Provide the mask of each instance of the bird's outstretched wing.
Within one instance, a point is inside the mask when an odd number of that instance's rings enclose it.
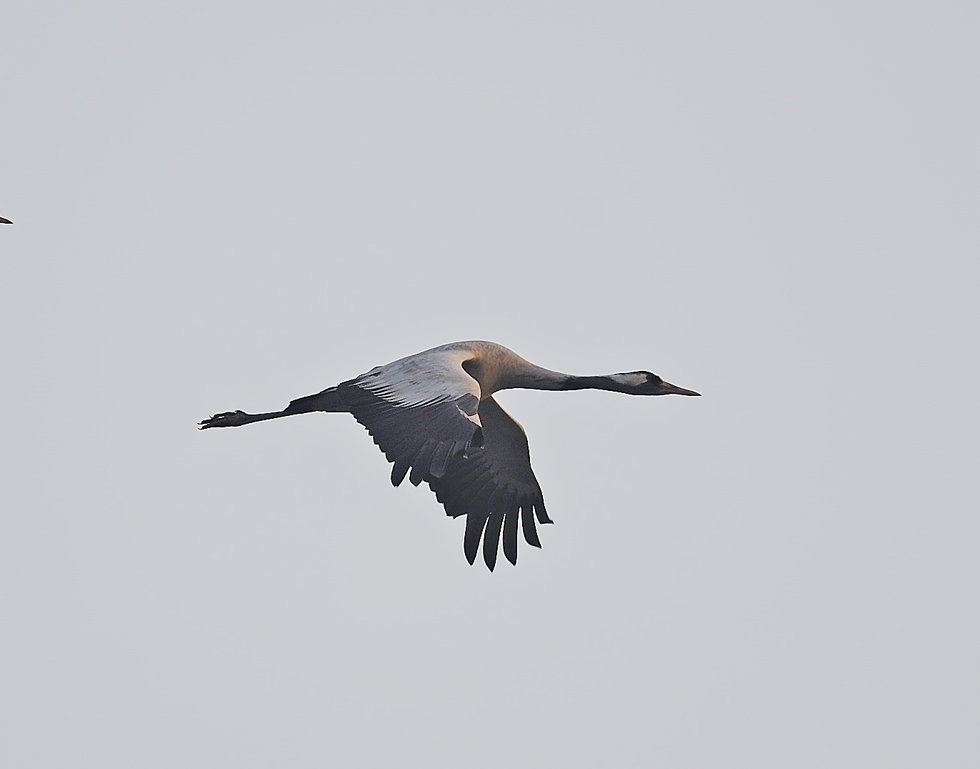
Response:
[[[480,395],[479,384],[461,366],[468,356],[465,352],[438,350],[419,354],[374,369],[337,387],[337,393],[356,419],[367,429],[388,460],[394,464],[391,477],[393,485],[399,485],[411,469],[409,479],[415,486],[427,478],[442,478],[453,459],[481,446],[483,439],[478,410]]]
[[[479,415],[483,429],[483,450],[470,456],[459,454],[452,457],[444,475],[425,478],[450,517],[467,516],[464,540],[464,552],[469,563],[474,563],[482,536],[484,560],[491,571],[495,566],[502,530],[504,555],[512,564],[516,564],[519,520],[526,540],[531,546],[540,547],[534,516],[543,524],[553,522],[547,517],[542,492],[531,467],[528,443],[523,428],[502,409],[491,396],[479,403]]]

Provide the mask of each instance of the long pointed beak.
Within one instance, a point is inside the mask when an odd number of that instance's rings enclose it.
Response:
[[[664,381],[661,386],[661,394],[674,394],[690,396],[700,396],[700,393],[691,390],[685,389]]]

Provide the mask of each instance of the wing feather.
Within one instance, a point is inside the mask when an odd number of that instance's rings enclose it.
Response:
[[[473,403],[479,403],[480,386],[461,366],[468,356],[465,351],[436,349],[377,368],[337,386],[338,395],[354,416],[368,431],[393,467],[391,477],[392,484],[398,486],[408,474],[410,482],[417,485],[427,478],[443,476],[455,455],[463,453],[481,441],[479,416],[467,414]]]
[[[479,547],[480,541],[488,518],[487,514],[474,512],[467,515],[464,537],[464,553],[467,560],[471,565],[474,563]]]
[[[410,481],[414,486],[418,486],[429,472],[432,458],[436,448],[436,440],[429,438],[412,461],[412,469],[410,477]]]
[[[503,548],[505,556],[512,564],[516,565],[518,544],[518,528],[519,508],[515,507],[507,509],[503,530]]]
[[[521,518],[524,536],[527,543],[535,547],[541,548],[540,541],[536,529],[534,516],[531,504],[526,504],[521,506]]]
[[[483,547],[484,560],[490,571],[494,570],[498,553],[500,534],[504,518],[504,512],[492,512],[487,520],[486,529],[484,534]]]
[[[471,564],[475,560],[482,536],[484,561],[491,570],[495,567],[502,527],[504,535],[504,553],[509,561],[516,564],[518,517],[522,518],[524,538],[532,546],[541,547],[533,517],[536,509],[540,523],[551,523],[544,511],[543,493],[531,468],[527,438],[521,426],[508,415],[491,396],[480,402],[479,415],[483,428],[483,450],[468,457],[460,454],[453,456],[443,478],[427,477],[426,481],[451,517],[467,516],[464,538],[464,553]]]

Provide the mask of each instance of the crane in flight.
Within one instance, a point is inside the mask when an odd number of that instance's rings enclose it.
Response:
[[[597,389],[636,395],[700,395],[693,391],[678,387],[647,371],[591,376],[576,376],[551,371],[532,364],[501,345],[481,340],[443,345],[384,365],[321,392],[294,400],[282,411],[253,414],[237,411],[219,413],[199,423],[201,429],[238,426],[298,414],[321,411],[350,413],[366,428],[393,467],[390,481],[396,487],[407,477],[416,487],[425,480],[452,518],[465,515],[464,554],[473,565],[483,540],[483,559],[491,572],[495,567],[502,532],[504,556],[516,566],[519,526],[529,546],[541,547],[535,523],[552,523],[545,509],[542,491],[532,470],[527,439],[522,427],[497,404],[492,394],[503,389],[570,390]]]

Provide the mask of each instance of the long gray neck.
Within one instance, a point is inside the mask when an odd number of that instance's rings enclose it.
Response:
[[[593,389],[625,393],[633,393],[637,384],[619,378],[624,375],[615,374],[613,375],[589,376],[568,376],[562,389],[571,390]]]

